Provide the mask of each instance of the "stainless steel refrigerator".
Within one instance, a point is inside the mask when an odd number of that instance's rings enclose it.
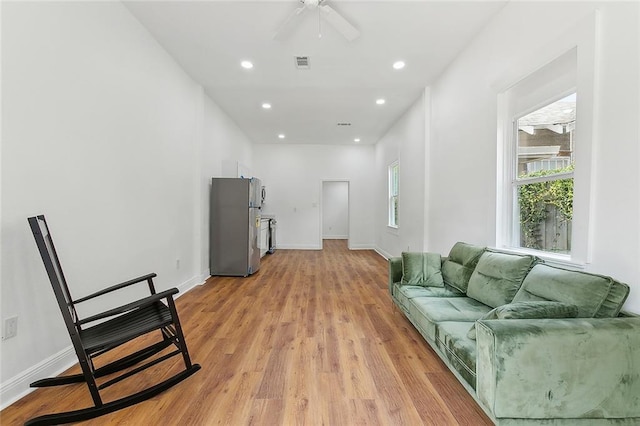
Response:
[[[212,178],[210,213],[210,275],[239,276],[247,276],[259,270],[260,264],[260,250],[259,246],[261,199],[262,184],[258,178]]]

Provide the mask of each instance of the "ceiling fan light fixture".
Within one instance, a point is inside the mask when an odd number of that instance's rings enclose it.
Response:
[[[284,139],[285,137],[285,135],[281,133],[282,134],[278,134],[278,138],[280,139]]]
[[[358,143],[362,140],[360,138],[354,138],[354,142]]]
[[[247,60],[242,60],[240,64],[242,68],[247,69],[251,69],[253,68],[253,64],[252,62]]]
[[[378,105],[382,105],[386,103],[386,100],[382,98],[380,98],[376,100],[376,104]]]
[[[262,104],[262,108],[265,109],[271,109],[272,105],[269,103],[266,102]]]
[[[322,33],[320,30],[320,17],[341,34],[350,42],[355,40],[360,36],[360,32],[338,12],[325,2],[327,0],[298,0],[301,5],[295,9],[277,29],[273,37],[275,39],[283,38],[293,24],[297,21],[300,16],[308,11],[313,11],[318,10],[318,16],[319,36],[322,37]]]
[[[319,5],[320,1],[318,0],[303,0],[304,5],[308,8],[310,9],[314,9],[315,8]]]
[[[404,61],[403,61],[400,60],[393,63],[393,68],[397,70],[403,69],[405,66],[406,65]]]

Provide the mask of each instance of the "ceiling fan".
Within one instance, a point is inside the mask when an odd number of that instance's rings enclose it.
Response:
[[[342,16],[330,6],[326,4],[328,0],[298,0],[301,6],[295,9],[280,26],[274,35],[274,39],[278,39],[282,37],[293,24],[299,16],[303,15],[308,10],[318,9],[319,37],[323,37],[320,26],[321,17],[345,37],[348,41],[352,41],[359,37],[360,32]]]

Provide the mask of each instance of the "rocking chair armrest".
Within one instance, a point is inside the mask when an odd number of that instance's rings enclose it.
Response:
[[[148,281],[157,276],[154,272],[146,275],[123,282],[101,290],[87,296],[81,298],[74,301],[76,303],[80,303],[94,298],[129,286],[143,281]],[[153,288],[150,284],[150,289],[153,295],[155,292]]]
[[[87,317],[78,321],[79,325],[110,317],[130,311],[134,309],[145,307],[158,301],[164,299],[168,300],[173,298],[172,296],[180,291],[176,288],[172,288],[156,294],[155,294],[115,308],[109,310],[104,312]]]

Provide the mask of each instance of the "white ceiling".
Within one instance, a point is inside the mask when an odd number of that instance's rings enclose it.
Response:
[[[224,1],[124,1],[125,5],[187,72],[204,87],[209,96],[242,128],[254,143],[353,144],[353,138],[360,137],[362,144],[375,144],[425,89],[504,5],[506,1],[370,1],[326,0],[329,4],[360,31],[360,37],[350,43],[325,21],[321,21],[319,38],[318,13],[310,10],[303,14],[281,38],[273,39],[276,30],[300,4],[298,0]],[[309,56],[310,70],[298,70],[295,66],[294,56]],[[406,67],[400,71],[393,70],[392,63],[399,59],[406,61]],[[255,63],[252,70],[241,69],[240,62],[247,59]],[[272,103],[272,110],[261,109],[262,102]],[[386,105],[375,105],[375,99],[386,98]],[[337,126],[338,122],[349,122],[352,126]],[[285,133],[286,139],[278,140],[278,133]]]

